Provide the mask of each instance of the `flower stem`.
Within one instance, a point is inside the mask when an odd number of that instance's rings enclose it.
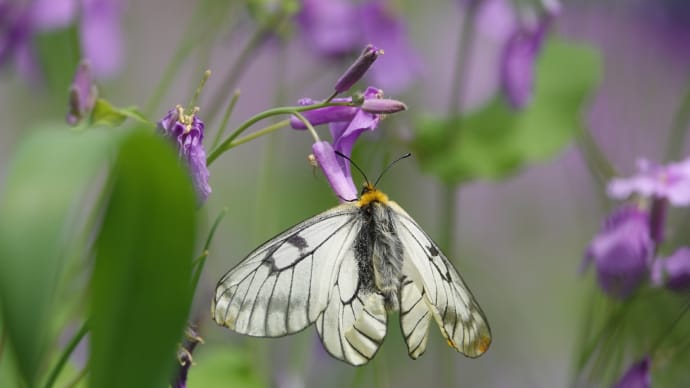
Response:
[[[240,90],[236,89],[225,111],[221,124],[218,128],[214,139],[211,148],[214,149],[216,148],[224,132],[230,117],[239,98],[240,94]]]
[[[230,70],[227,74],[218,91],[213,97],[208,111],[209,113],[207,117],[212,118],[217,114],[226,99],[227,92],[234,86],[244,73],[250,60],[256,52],[270,36],[277,27],[285,18],[285,13],[281,11],[277,11],[262,25],[257,29],[247,42]]]
[[[681,102],[681,104],[674,116],[669,136],[665,154],[667,161],[676,160],[680,158],[684,145],[688,127],[690,123],[690,76],[689,74],[685,87],[685,93]]]
[[[473,40],[475,27],[474,18],[476,11],[478,2],[473,2],[467,8],[466,12],[463,12],[462,27],[459,38],[455,61],[455,70],[453,74],[453,79],[451,83],[451,96],[449,100],[449,107],[448,112],[451,117],[455,115],[461,111],[462,99],[464,97],[466,84],[466,73],[469,62]]]
[[[220,223],[227,213],[229,208],[225,207],[219,214],[214,221],[210,230],[203,249],[202,254],[193,261],[192,291],[195,292],[202,272],[205,265],[205,262],[208,256],[211,243],[217,229]]]
[[[58,361],[52,370],[44,386],[46,388],[51,388],[55,383],[61,371],[72,353],[77,346],[88,332],[89,331],[87,322],[84,322],[80,329],[75,334],[65,348],[60,357]]]
[[[210,3],[207,1],[202,3],[196,9],[189,21],[184,34],[183,42],[177,49],[164,71],[162,76],[153,94],[146,103],[144,111],[147,117],[151,116],[160,104],[163,98],[173,83],[174,78],[182,65],[190,55],[195,48],[199,47],[199,43],[205,35],[211,36],[210,30],[220,23],[221,19],[225,13],[221,10],[217,10],[207,13],[218,16],[212,23],[205,19],[203,24],[208,26],[204,32],[194,34],[194,29],[200,25],[199,21],[201,20],[206,12],[206,5]]]
[[[355,106],[351,103],[342,103],[325,102],[306,106],[293,106],[272,108],[255,115],[244,122],[226,139],[210,153],[207,159],[207,165],[209,165],[225,151],[233,147],[232,143],[237,137],[254,124],[262,120],[272,116],[287,114],[293,114],[297,112],[302,112],[329,106]],[[267,127],[268,128],[272,128],[273,126]]]

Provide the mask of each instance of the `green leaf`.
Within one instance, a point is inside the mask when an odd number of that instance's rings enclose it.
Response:
[[[208,349],[202,347],[200,352],[194,358],[194,363],[189,371],[188,380],[188,387],[192,388],[203,387],[221,387],[254,388],[263,386],[262,380],[257,374],[256,368],[253,367],[247,354],[239,349],[228,346],[224,348],[217,347]]]
[[[419,130],[413,145],[424,169],[431,172],[447,183],[453,184],[476,179],[499,179],[515,172],[527,163],[541,161],[552,157],[570,142],[582,125],[582,113],[588,98],[600,79],[600,59],[598,53],[588,47],[552,38],[547,42],[537,64],[534,97],[532,102],[525,110],[515,111],[498,99],[479,110],[465,116],[446,119],[423,119],[417,126]]]
[[[92,294],[90,312],[91,339],[90,386],[102,388],[113,387],[165,387],[175,363],[176,346],[181,339],[192,297],[190,284],[195,236],[195,211],[197,200],[187,172],[183,170],[171,147],[162,139],[148,131],[136,130],[122,144],[114,169],[110,201],[104,216],[102,228],[96,244],[96,259],[91,285]]]
[[[75,253],[72,246],[83,227],[84,218],[92,211],[83,203],[86,191],[94,185],[94,178],[103,168],[116,137],[102,131],[90,131],[78,134],[69,131],[61,124],[51,130],[35,132],[21,144],[10,165],[0,201],[0,293],[4,324],[10,343],[15,352],[16,364],[23,379],[31,386],[38,380],[39,371],[45,359],[46,343],[52,340],[50,327],[55,314],[53,298],[67,255]]]
[[[117,127],[123,124],[127,118],[131,118],[150,127],[154,127],[154,124],[147,119],[135,106],[123,108],[118,108],[105,99],[99,98],[96,102],[93,110],[91,114],[91,121],[92,125],[100,125],[110,127]]]

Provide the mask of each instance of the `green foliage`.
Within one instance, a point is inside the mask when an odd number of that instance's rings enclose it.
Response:
[[[194,358],[195,364],[190,369],[188,380],[188,387],[226,387],[247,388],[262,387],[262,379],[257,375],[256,370],[251,364],[246,352],[243,352],[236,348],[232,348],[228,346],[223,347],[209,348],[204,348],[204,352],[199,352],[199,356]]]
[[[45,357],[46,345],[52,340],[50,326],[54,312],[54,296],[65,262],[66,256],[80,250],[70,245],[81,231],[83,216],[90,210],[84,208],[83,202],[87,189],[93,185],[93,179],[102,168],[116,139],[114,135],[99,131],[91,131],[80,134],[70,133],[62,124],[46,130],[34,133],[20,145],[11,163],[0,202],[0,295],[2,301],[3,322],[21,377],[31,386],[36,382]]]
[[[540,161],[551,157],[564,147],[580,129],[584,105],[599,80],[600,64],[599,55],[589,47],[565,42],[553,37],[546,44],[537,64],[534,97],[532,103],[522,111],[514,111],[502,101],[496,100],[476,112],[446,119],[430,118],[421,120],[418,124],[418,133],[413,145],[423,168],[431,172],[447,183],[456,183],[478,179],[498,179],[514,173],[527,163]]]
[[[142,130],[133,132],[122,144],[114,169],[110,201],[104,216],[102,229],[96,244],[96,259],[91,285],[90,327],[91,333],[90,387],[165,387],[175,363],[176,346],[181,339],[191,301],[192,291],[190,285],[195,234],[195,212],[196,198],[189,181],[188,174],[183,170],[169,145],[153,134]]]
[[[153,125],[136,107],[118,108],[105,99],[99,98],[96,102],[93,110],[91,114],[91,121],[92,125],[99,125],[111,127],[116,127],[122,125],[127,118],[131,118],[143,124],[153,127]]]

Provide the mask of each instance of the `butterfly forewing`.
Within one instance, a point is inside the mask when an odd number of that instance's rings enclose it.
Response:
[[[413,282],[402,288],[402,298],[405,299],[405,287],[417,287],[417,290],[410,288],[407,299],[412,302],[405,301],[401,302],[401,326],[404,333],[412,333],[406,340],[410,355],[415,358],[417,342],[413,340],[419,338],[421,329],[412,330],[414,317],[420,315],[422,310],[418,305],[423,301],[430,310],[450,346],[469,357],[478,357],[486,351],[491,341],[490,329],[482,311],[458,272],[433,241],[401,207],[390,201],[390,206],[398,214],[396,230],[404,248],[405,260],[404,267],[405,275]],[[410,303],[417,304],[409,313],[405,313]],[[417,303],[420,296],[423,298]]]
[[[299,331],[315,321],[327,305],[329,297],[338,276],[338,269],[352,242],[358,221],[355,217],[359,208],[350,204],[344,204],[314,217],[291,228],[260,246],[219,281],[212,307],[212,314],[215,321],[240,333],[255,336],[281,336]]]

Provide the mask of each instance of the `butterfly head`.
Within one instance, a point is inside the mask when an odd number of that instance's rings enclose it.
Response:
[[[373,202],[378,202],[383,204],[387,204],[389,200],[387,195],[378,189],[373,185],[367,181],[364,185],[359,199],[357,203],[359,207],[362,207],[370,204]]]

